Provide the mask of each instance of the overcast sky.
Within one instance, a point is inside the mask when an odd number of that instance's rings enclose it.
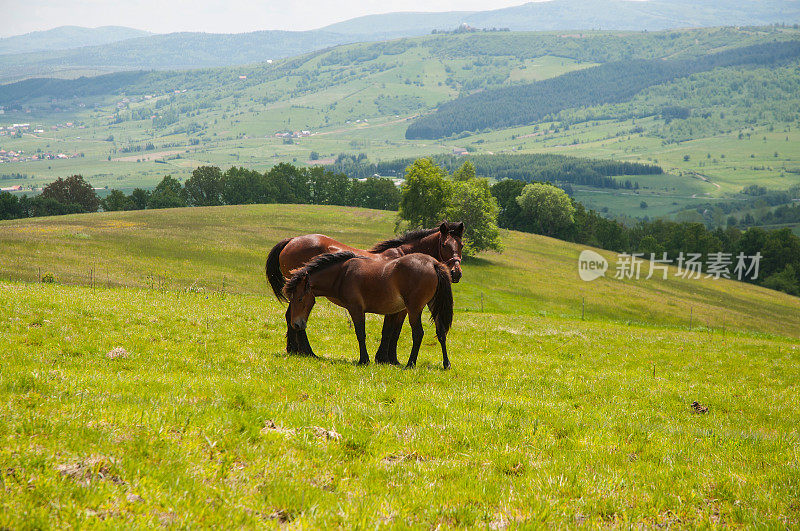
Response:
[[[262,0],[133,0],[123,1],[99,0],[0,0],[0,36],[10,36],[66,25],[74,25],[92,27],[108,25],[126,26],[161,33],[180,31],[199,31],[229,33],[271,29],[305,30],[317,28],[336,22],[363,15],[399,11],[464,11],[493,9],[525,3],[526,0],[357,0]]]

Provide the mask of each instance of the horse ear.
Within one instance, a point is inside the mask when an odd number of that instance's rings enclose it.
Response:
[[[465,226],[463,222],[459,222],[456,226],[453,232],[458,237],[462,237],[464,230]]]
[[[446,221],[442,221],[440,227],[439,225],[439,230],[443,235],[447,235],[449,231],[448,230],[448,225]]]

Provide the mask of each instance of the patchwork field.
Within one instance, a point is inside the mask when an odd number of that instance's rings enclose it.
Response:
[[[22,151],[28,156],[45,153],[80,154],[77,158],[4,163],[0,168],[3,187],[22,185],[29,193],[59,177],[80,173],[97,188],[116,188],[128,192],[136,187],[152,187],[167,174],[185,180],[196,166],[210,164],[222,167],[241,166],[263,171],[279,162],[309,163],[313,155],[327,161],[341,154],[365,155],[373,162],[448,153],[465,148],[474,154],[543,152],[659,164],[667,173],[657,179],[634,177],[641,187],[638,193],[575,186],[575,197],[596,209],[637,218],[669,216],[716,201],[736,201],[742,188],[754,184],[780,191],[800,184],[797,61],[772,67],[721,68],[650,87],[621,103],[568,109],[523,127],[470,131],[437,140],[406,140],[405,131],[415,118],[433,111],[442,103],[477,91],[550,78],[603,63],[624,60],[694,57],[735,47],[799,38],[796,27],[758,28],[715,28],[652,33],[590,32],[582,37],[552,33],[484,32],[467,35],[431,35],[418,38],[346,45],[277,62],[183,72],[151,73],[124,90],[83,98],[37,98],[3,114],[2,124],[32,123],[31,129],[20,137],[0,136],[0,149]],[[668,107],[681,107],[687,116],[674,120],[663,115]],[[276,133],[309,132],[294,138],[276,137]]]
[[[800,300],[746,284],[724,281],[577,279],[578,246],[532,235],[504,233],[505,252],[464,263],[465,278],[454,289],[457,311],[449,342],[453,370],[442,372],[440,353],[429,322],[417,370],[355,365],[357,345],[343,310],[321,301],[313,312],[308,334],[322,360],[293,357],[283,353],[283,308],[268,292],[262,269],[266,251],[282,236],[317,231],[363,246],[392,235],[393,213],[354,209],[271,205],[96,214],[0,223],[0,490],[0,528],[191,526],[403,527],[633,525],[794,527],[800,525],[800,467],[797,462],[800,361]],[[367,323],[369,350],[377,349],[381,323],[375,315]],[[411,348],[408,326],[398,347],[402,361]],[[40,271],[55,275],[55,284],[36,283]]]

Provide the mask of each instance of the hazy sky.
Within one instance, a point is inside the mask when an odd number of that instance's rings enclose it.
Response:
[[[179,31],[197,31],[230,33],[269,29],[303,30],[316,28],[362,15],[398,11],[465,11],[493,9],[522,4],[525,0],[307,0],[226,0],[132,0],[122,1],[90,0],[0,0],[0,36],[9,36],[66,25],[75,25],[92,27],[108,25],[127,26],[159,33]]]

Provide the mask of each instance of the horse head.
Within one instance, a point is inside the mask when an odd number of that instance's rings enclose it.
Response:
[[[439,261],[445,264],[450,271],[452,282],[458,283],[462,276],[462,271],[461,266],[463,245],[462,240],[464,229],[464,222],[450,223],[444,221],[440,224],[439,231]]]
[[[297,282],[293,284],[286,294],[289,300],[290,314],[290,325],[296,330],[305,330],[309,315],[315,303],[315,299],[308,274],[303,274],[302,278]]]

